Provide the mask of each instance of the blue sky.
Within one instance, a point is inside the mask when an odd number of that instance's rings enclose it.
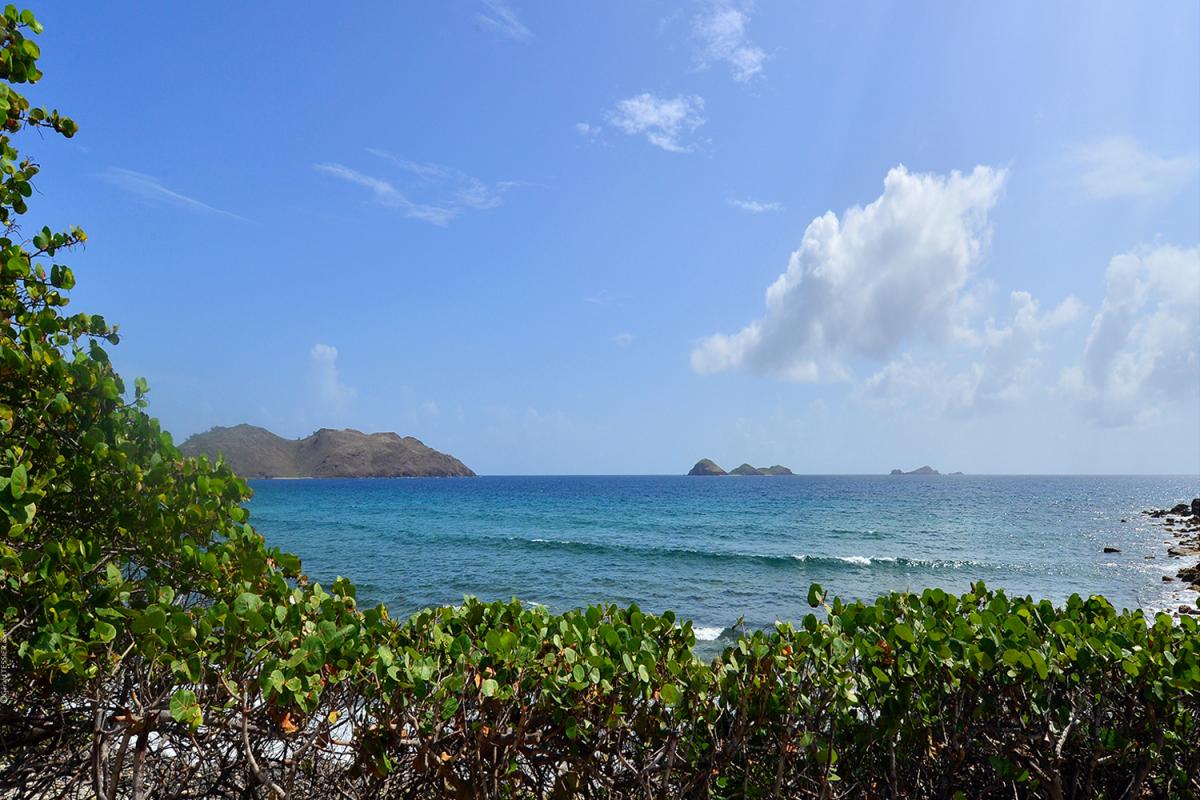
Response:
[[[79,278],[75,305],[121,323],[118,369],[150,380],[152,410],[179,439],[210,426],[248,421],[294,437],[324,426],[399,431],[455,454],[481,473],[677,473],[705,455],[724,465],[783,463],[802,473],[875,472],[924,464],[972,472],[1200,472],[1200,15],[1195,2],[1019,4],[903,3],[459,3],[42,5],[44,79],[33,96],[73,115],[82,129],[71,143],[26,136],[23,148],[44,163],[31,221],[84,227],[90,244],[71,258]]]

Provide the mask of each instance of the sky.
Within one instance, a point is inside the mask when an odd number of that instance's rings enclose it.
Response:
[[[30,96],[73,116],[81,130],[69,143],[28,133],[18,144],[42,164],[27,224],[84,227],[90,241],[68,258],[79,279],[72,306],[118,322],[124,340],[111,353],[120,372],[150,381],[150,410],[178,440],[213,426],[250,422],[292,438],[329,426],[414,435],[484,474],[681,474],[703,456],[725,466],[783,464],[800,473],[872,473],[922,465],[978,473],[1200,473],[1200,6],[1191,1],[1038,3],[533,2],[529,0],[458,0],[442,3],[38,4],[44,76]]]

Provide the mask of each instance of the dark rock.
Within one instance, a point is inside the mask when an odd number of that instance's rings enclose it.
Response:
[[[689,476],[722,476],[728,474],[710,459],[704,458],[697,462],[693,468],[688,473]]]
[[[1192,512],[1192,506],[1187,503],[1180,503],[1171,508],[1169,513],[1176,515],[1190,515]]]
[[[1191,615],[1195,615],[1199,612],[1195,607],[1184,605],[1180,605],[1178,608],[1179,613],[1184,614]]]
[[[1170,576],[1166,575],[1162,575],[1162,582],[1173,582],[1174,580],[1175,579]]]
[[[1122,523],[1126,523],[1129,521],[1125,518],[1123,518],[1119,520]]]
[[[433,450],[414,437],[402,437],[392,432],[367,434],[351,429],[339,430],[321,429],[305,439],[287,440],[259,427],[243,424],[231,427],[216,427],[204,433],[192,436],[179,447],[183,455],[216,457],[220,454],[236,473],[246,478],[277,477],[470,477],[476,474],[455,457]]]
[[[1106,546],[1102,549],[1104,553],[1120,553],[1121,551],[1118,547]]]
[[[1200,497],[1192,499],[1190,506],[1191,512],[1193,516],[1200,517]]]

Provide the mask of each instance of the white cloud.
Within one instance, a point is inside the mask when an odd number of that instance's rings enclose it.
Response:
[[[635,338],[633,334],[626,332],[622,332],[612,337],[613,343],[620,347],[624,348],[630,346],[633,342]]]
[[[98,176],[113,185],[151,201],[167,203],[193,211],[223,216],[246,222],[250,221],[241,216],[210,205],[169,188],[156,178],[150,175],[118,167],[110,167]]]
[[[653,144],[670,152],[685,152],[690,148],[680,143],[681,136],[694,131],[706,122],[703,117],[704,99],[698,96],[679,96],[670,99],[662,98],[650,93],[644,93],[618,102],[615,109],[609,113],[608,119],[611,124],[623,132],[633,135],[644,135]]]
[[[1152,198],[1171,196],[1195,177],[1200,167],[1200,157],[1195,153],[1171,157],[1163,157],[1147,151],[1133,137],[1115,136],[1088,144],[1075,149],[1074,160],[1083,189],[1091,198],[1104,199],[1124,197]]]
[[[777,202],[763,202],[751,199],[742,199],[732,198],[727,202],[732,206],[747,213],[758,214],[779,211],[783,208],[781,204]]]
[[[703,68],[717,62],[728,63],[735,81],[746,82],[762,74],[767,55],[763,50],[750,42],[746,34],[746,26],[749,20],[748,13],[727,2],[713,2],[705,13],[696,16],[693,21],[693,32],[700,43],[697,59]]]
[[[321,412],[328,415],[338,415],[345,412],[356,393],[354,389],[342,383],[337,366],[338,351],[334,346],[318,343],[310,350],[310,366],[309,377],[315,403]]]
[[[600,126],[586,122],[577,122],[574,127],[578,133],[585,138],[593,141],[600,137],[602,130]]]
[[[989,214],[999,196],[1005,180],[1005,171],[980,165],[967,175],[954,171],[947,176],[913,173],[899,165],[886,175],[883,195],[865,207],[851,207],[839,218],[831,211],[816,219],[807,227],[800,248],[792,254],[786,271],[766,290],[766,314],[732,335],[716,334],[705,339],[691,352],[692,369],[701,374],[740,368],[797,381],[837,380],[849,377],[848,359],[885,360],[907,344],[971,338],[965,318],[974,302],[967,282],[990,237]]]
[[[385,160],[411,177],[403,192],[391,180],[370,175],[338,163],[321,163],[313,165],[317,171],[369,189],[375,201],[384,206],[400,209],[404,216],[444,227],[467,210],[488,210],[501,205],[503,193],[520,184],[512,181],[499,182],[492,186],[455,168],[437,164],[417,162],[401,158],[379,149],[367,149],[370,154]],[[420,201],[411,198],[414,193],[423,197]]]
[[[1161,417],[1169,406],[1181,405],[1200,415],[1200,247],[1184,248],[1162,245],[1119,255],[1110,260],[1106,273],[1106,296],[1092,323],[1081,364],[1065,371],[1060,385],[1078,401],[1085,416],[1100,426],[1119,426],[1150,422]]]
[[[1044,348],[1043,335],[1052,329],[1074,321],[1082,311],[1082,304],[1073,296],[1068,297],[1048,314],[1039,314],[1039,303],[1026,291],[1015,291],[1010,295],[1011,319],[1006,325],[997,325],[994,319],[988,319],[978,337],[962,340],[966,346],[980,349],[978,357],[964,368],[956,370],[943,361],[921,361],[908,351],[864,381],[858,392],[860,397],[890,406],[924,405],[946,414],[964,416],[997,411],[1023,398],[1037,383],[1037,377],[1043,365],[1038,355]]]
[[[526,42],[533,38],[533,34],[521,21],[509,5],[501,0],[482,0],[483,5],[487,8],[487,12],[477,12],[476,19],[482,24],[515,41]]]

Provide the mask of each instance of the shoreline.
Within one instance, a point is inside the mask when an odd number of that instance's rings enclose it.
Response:
[[[1168,509],[1147,509],[1140,512],[1151,519],[1155,529],[1170,535],[1163,543],[1167,545],[1167,558],[1181,560],[1185,562],[1173,575],[1164,574],[1160,580],[1165,584],[1181,583],[1178,587],[1172,586],[1168,593],[1172,600],[1164,610],[1175,616],[1188,615],[1195,616],[1200,615],[1200,544],[1200,498],[1195,498],[1189,503],[1179,503]],[[1184,593],[1189,592],[1195,595],[1187,602],[1174,603],[1188,599]]]

